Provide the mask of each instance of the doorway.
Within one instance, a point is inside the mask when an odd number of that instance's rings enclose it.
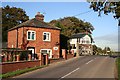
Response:
[[[43,65],[46,65],[46,55],[43,55]]]
[[[35,47],[29,47],[26,49],[31,51],[31,56],[33,61],[35,58]]]

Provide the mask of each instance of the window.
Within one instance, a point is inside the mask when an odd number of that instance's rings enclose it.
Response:
[[[85,43],[85,40],[83,38],[82,43]]]
[[[77,49],[76,48],[75,44],[71,45],[73,46],[73,49]]]
[[[35,31],[27,31],[27,40],[35,40],[36,36],[35,38]]]
[[[49,58],[52,58],[52,50],[50,49],[41,49],[40,53],[44,54],[48,54]]]
[[[86,44],[89,44],[90,43],[89,38],[86,38]]]
[[[43,32],[43,41],[50,41],[51,40],[51,36],[50,38],[51,34],[48,32]]]
[[[85,42],[89,44],[89,40],[85,40],[87,41]]]
[[[47,50],[41,50],[42,55],[43,54],[47,54]]]
[[[28,48],[26,49],[31,51],[31,56],[33,61],[35,58],[35,47],[26,47]]]

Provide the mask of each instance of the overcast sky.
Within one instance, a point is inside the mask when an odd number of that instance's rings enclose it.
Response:
[[[114,50],[118,50],[118,25],[117,27],[118,21],[113,18],[113,14],[106,15],[102,14],[101,17],[98,17],[98,13],[93,11],[89,8],[90,4],[87,2],[43,2],[45,1],[41,2],[34,2],[36,1],[32,2],[8,2],[10,0],[3,0],[7,2],[3,2],[2,1],[2,5],[3,7],[7,5],[17,7],[19,7],[25,10],[27,14],[30,18],[30,19],[35,17],[33,16],[35,16],[37,12],[41,12],[46,14],[44,14],[45,16],[45,22],[48,22],[54,19],[57,19],[62,18],[68,16],[73,16],[79,14],[81,15],[75,16],[78,18],[85,21],[89,22],[94,26],[95,30],[94,30],[92,35],[94,39],[96,45],[102,48],[106,47],[104,46],[108,46]],[[57,0],[59,1],[61,0]],[[91,12],[88,12],[89,11]]]

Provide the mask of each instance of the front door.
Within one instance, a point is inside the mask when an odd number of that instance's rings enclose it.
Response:
[[[43,55],[43,65],[46,65],[46,55]]]
[[[32,51],[31,57],[32,55],[32,60],[34,60],[35,53],[35,49],[33,48],[28,48],[28,50]]]

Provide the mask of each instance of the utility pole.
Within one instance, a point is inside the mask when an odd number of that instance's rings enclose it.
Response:
[[[77,38],[76,49],[76,57],[79,57],[79,45],[78,40]]]

